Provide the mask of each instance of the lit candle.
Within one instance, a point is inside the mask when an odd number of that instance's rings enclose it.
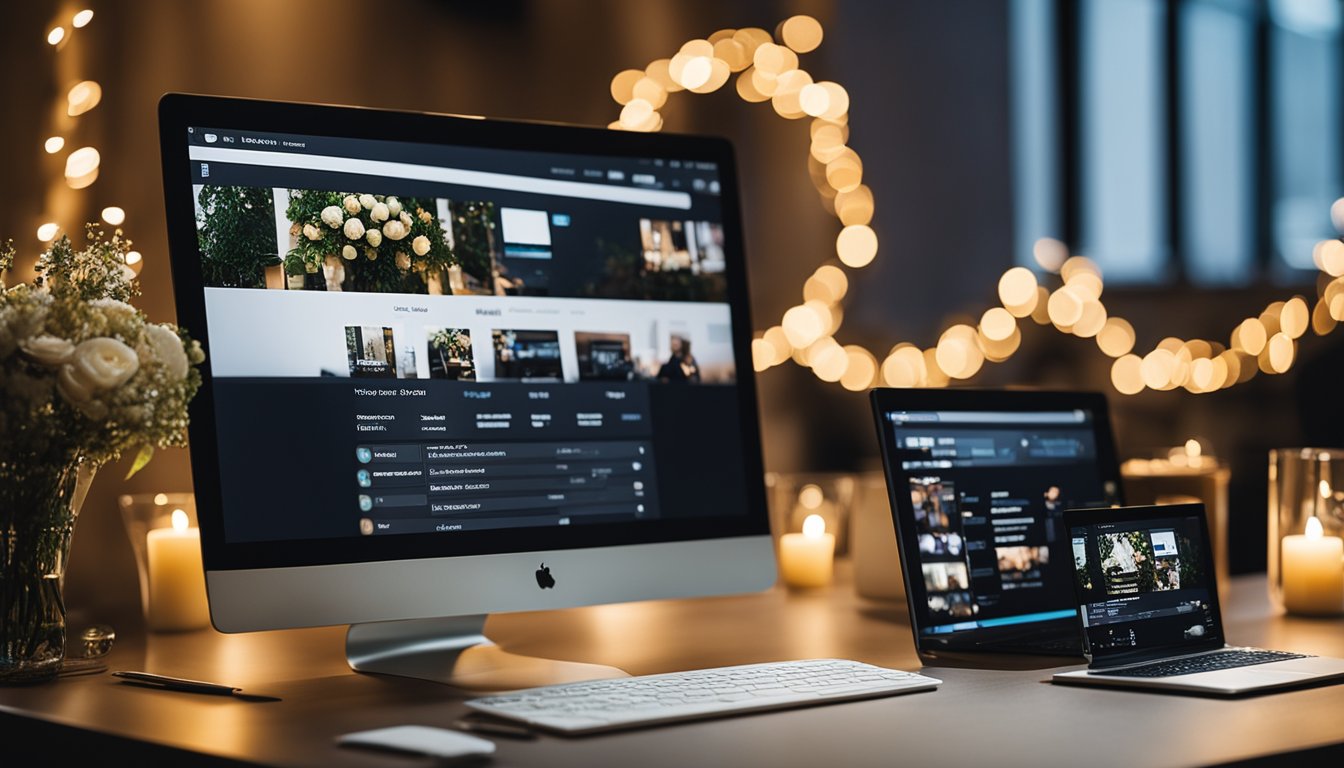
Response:
[[[1344,610],[1344,539],[1332,536],[1324,536],[1321,521],[1313,516],[1307,520],[1304,535],[1286,535],[1282,541],[1282,574],[1284,606],[1289,613],[1308,615],[1334,615]]]
[[[172,527],[150,530],[147,535],[147,557],[149,590],[148,623],[151,630],[186,630],[203,628],[209,625],[209,617],[200,547],[199,528],[188,527],[188,518],[185,511],[179,509],[172,512]]]
[[[804,588],[827,586],[832,580],[835,539],[833,534],[825,532],[825,521],[820,515],[812,514],[804,520],[802,533],[784,534],[780,541],[780,570],[784,582],[790,586]]]

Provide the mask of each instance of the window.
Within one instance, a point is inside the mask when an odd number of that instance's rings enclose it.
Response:
[[[1293,284],[1311,280],[1313,244],[1335,234],[1329,219],[1330,203],[1344,193],[1344,154],[1341,150],[1342,0],[1015,0],[1011,17],[1016,213],[1015,247],[1019,263],[1033,265],[1032,242],[1043,236],[1057,237],[1099,262],[1111,284],[1147,285],[1183,281],[1202,286],[1240,286],[1264,278]]]

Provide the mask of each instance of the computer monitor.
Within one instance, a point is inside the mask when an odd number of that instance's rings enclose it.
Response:
[[[477,640],[483,618],[417,625],[407,620],[749,591],[769,587],[775,572],[765,501],[743,249],[732,149],[725,140],[434,115],[169,94],[159,103],[164,186],[178,319],[205,347],[204,383],[191,408],[192,461],[212,622],[226,632],[338,624],[401,623],[351,629],[348,647],[356,668],[367,669],[411,646],[461,647]]]

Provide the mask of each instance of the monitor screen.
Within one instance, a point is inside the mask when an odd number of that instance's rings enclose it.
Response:
[[[905,480],[910,506],[897,505],[912,602],[923,614],[916,623],[923,635],[943,635],[961,631],[1072,618],[1074,614],[1066,533],[1060,517],[1067,508],[1110,504],[1118,493],[1099,448],[1095,413],[1082,409],[1050,411],[900,410],[884,414],[891,431],[893,488],[898,477]]]
[[[1187,646],[1221,645],[1222,639],[1212,572],[1209,568],[1209,549],[1202,512],[1124,519],[1124,510],[1118,510],[1103,521],[1088,520],[1085,524],[1070,526],[1077,595],[1088,648],[1095,661],[1138,654],[1159,649],[1172,650]]]
[[[644,151],[600,131],[583,132],[587,152],[561,151],[568,128],[508,126],[457,131],[471,140],[400,135],[395,122],[369,136],[372,118],[348,111],[365,128],[347,133],[339,120],[326,132],[245,119],[246,110],[227,121],[188,123],[180,149],[188,163],[169,197],[190,194],[195,240],[189,265],[175,252],[177,289],[204,294],[178,302],[189,313],[200,300],[209,377],[195,420],[209,419],[218,475],[218,524],[207,526],[207,567],[228,569],[532,551],[765,534],[744,273],[729,148],[718,140],[637,137]]]

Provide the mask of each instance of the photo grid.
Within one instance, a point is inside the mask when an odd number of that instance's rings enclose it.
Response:
[[[954,483],[934,477],[912,478],[909,485],[921,558],[921,567],[929,612],[935,620],[970,619],[979,612],[971,587],[963,534]]]

